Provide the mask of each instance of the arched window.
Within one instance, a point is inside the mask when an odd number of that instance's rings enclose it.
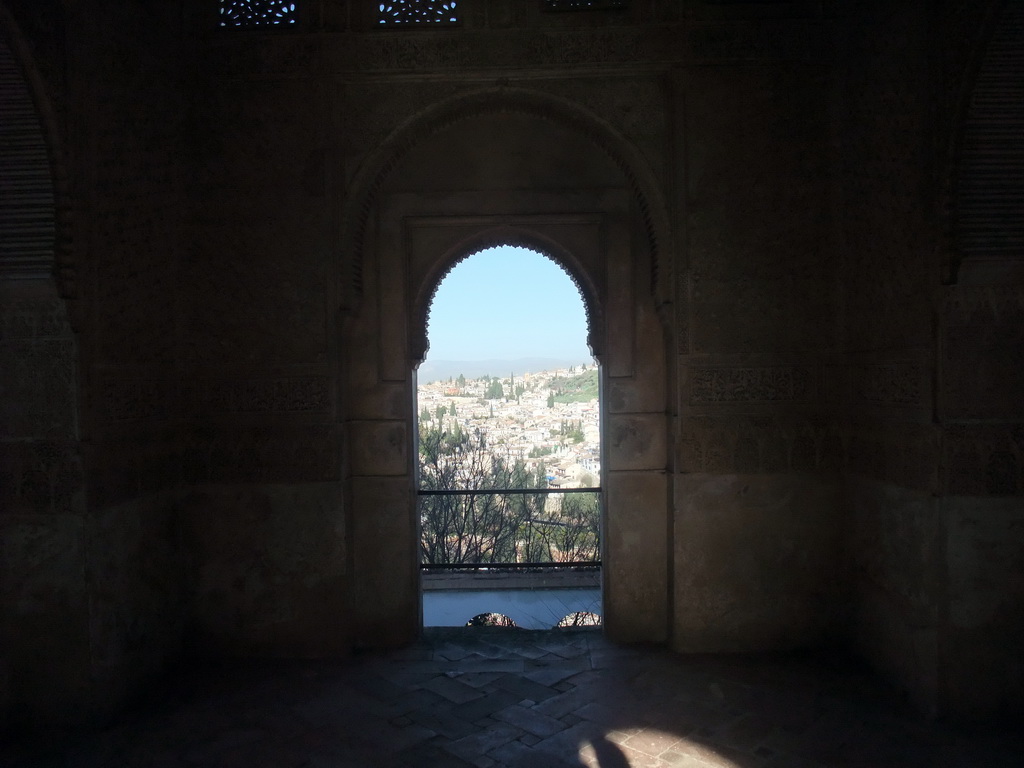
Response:
[[[418,411],[421,554],[424,565],[454,565],[595,562],[600,558],[599,494],[600,462],[598,371],[586,346],[586,316],[581,296],[569,277],[550,259],[522,247],[485,250],[458,264],[442,282],[434,297],[428,327],[431,350],[419,371]]]

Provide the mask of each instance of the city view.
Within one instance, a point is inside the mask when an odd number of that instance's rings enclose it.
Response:
[[[571,491],[600,485],[600,439],[597,365],[592,363],[544,371],[469,378],[462,374],[418,386],[419,466],[421,492],[420,506],[422,562],[432,564],[528,563],[593,561],[599,559],[599,493]],[[515,493],[486,493],[498,489]]]

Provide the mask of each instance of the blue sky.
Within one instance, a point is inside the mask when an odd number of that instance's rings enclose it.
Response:
[[[581,362],[591,361],[591,356],[586,343],[586,320],[583,302],[578,290],[566,273],[550,259],[525,248],[501,247],[485,250],[462,261],[440,283],[431,306],[428,327],[429,350],[426,359],[461,361],[531,357],[577,358]]]

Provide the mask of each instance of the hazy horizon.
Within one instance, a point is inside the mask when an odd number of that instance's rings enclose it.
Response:
[[[588,354],[585,359],[569,358],[528,357],[520,358],[494,358],[486,360],[426,360],[420,366],[417,372],[417,383],[425,384],[457,377],[461,374],[469,378],[478,378],[484,375],[499,377],[507,377],[510,372],[518,376],[524,373],[535,373],[582,365],[592,366],[596,361]]]

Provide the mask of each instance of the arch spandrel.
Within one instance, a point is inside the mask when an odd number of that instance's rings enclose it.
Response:
[[[352,182],[342,217],[339,273],[341,309],[346,312],[355,311],[361,301],[363,290],[363,273],[371,212],[379,205],[382,191],[389,178],[401,165],[406,156],[423,141],[472,116],[501,113],[531,115],[574,131],[589,144],[609,158],[622,174],[624,185],[633,197],[650,254],[650,288],[658,305],[670,302],[672,293],[671,230],[664,198],[654,175],[636,148],[606,121],[583,107],[568,100],[525,88],[495,87],[458,95],[438,102],[416,113],[398,127],[362,162]]]

